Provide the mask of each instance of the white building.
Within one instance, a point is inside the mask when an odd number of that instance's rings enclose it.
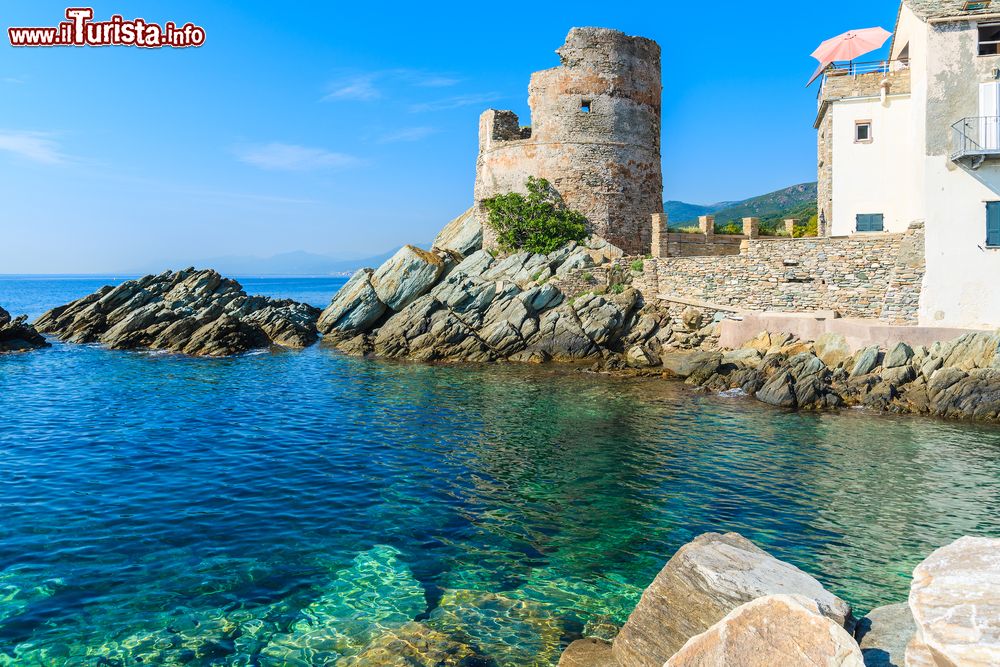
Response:
[[[819,153],[819,202],[823,232],[832,236],[903,231],[913,222],[925,222],[926,270],[920,300],[920,325],[1000,329],[1000,2],[984,0],[903,0],[888,62],[829,70],[824,78],[817,121]]]

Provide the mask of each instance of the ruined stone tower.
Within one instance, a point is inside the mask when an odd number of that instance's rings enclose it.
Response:
[[[586,215],[591,231],[630,254],[647,254],[650,247],[653,214],[663,212],[660,146],[662,84],[659,46],[651,40],[601,28],[573,28],[558,52],[562,65],[533,74],[528,88],[532,127],[520,127],[517,115],[511,111],[486,110],[479,120],[479,151],[475,189],[476,214],[484,228],[484,243],[491,248],[495,242],[482,201],[498,194],[524,191],[528,175],[546,179],[554,186],[569,207]]]

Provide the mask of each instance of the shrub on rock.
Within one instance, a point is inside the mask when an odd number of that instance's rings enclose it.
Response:
[[[510,252],[523,250],[540,254],[547,254],[572,241],[580,242],[587,238],[587,222],[584,214],[568,209],[546,179],[529,177],[526,183],[527,196],[514,192],[495,196],[483,202],[489,215],[488,223],[497,232],[497,240],[502,250]]]

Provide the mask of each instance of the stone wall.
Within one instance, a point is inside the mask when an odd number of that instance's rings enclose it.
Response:
[[[915,324],[924,272],[924,232],[922,224],[916,224],[903,234],[868,234],[849,237],[745,240],[739,255],[643,258],[640,271],[636,257],[624,257],[616,261],[610,270],[586,269],[567,276],[561,283],[569,294],[610,288],[616,284],[628,283],[640,291],[648,303],[659,298],[702,308],[716,308],[733,311],[772,311],[795,312],[835,311],[844,317],[875,319],[901,324]]]
[[[738,235],[726,235],[686,233],[669,233],[665,235],[666,245],[666,256],[673,257],[738,255],[740,251],[741,243],[749,237]]]
[[[477,217],[484,227],[484,246],[495,247],[495,235],[486,223],[485,199],[508,192],[524,192],[528,176],[547,179],[569,207],[586,215],[592,232],[631,254],[647,254],[651,241],[652,214],[662,212],[662,178],[660,152],[661,84],[660,48],[654,41],[607,29],[573,28],[559,51],[561,66],[532,74],[529,91],[532,127],[521,128],[517,115],[510,111],[488,110],[481,115],[475,194]]]

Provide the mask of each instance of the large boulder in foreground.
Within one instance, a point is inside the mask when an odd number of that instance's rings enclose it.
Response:
[[[1000,665],[1000,539],[965,537],[935,551],[915,569],[908,603],[918,630],[906,649],[906,667],[983,667]]]
[[[482,249],[483,233],[481,224],[477,221],[474,206],[450,222],[442,229],[434,240],[432,245],[434,249],[457,253],[464,258]]]
[[[316,321],[321,310],[294,301],[247,295],[239,283],[221,276],[215,271],[190,269],[147,276],[116,286],[106,286],[92,294],[44,313],[35,324],[39,330],[69,342],[103,344],[115,349],[153,349],[202,356],[226,356],[275,345],[296,348],[306,347],[317,341]]]
[[[813,599],[796,595],[771,595],[743,604],[732,611],[706,631],[692,638],[665,663],[664,667],[717,667],[722,666],[757,667],[798,666],[807,667],[866,667],[859,646],[843,627],[823,615]]]
[[[26,323],[27,317],[23,315],[13,319],[6,310],[0,307],[0,354],[8,352],[20,352],[50,346],[44,337],[39,334],[35,328]]]
[[[659,667],[683,646],[688,639],[705,631],[738,606],[764,596],[779,594],[797,594],[814,601],[819,612],[840,626],[852,631],[854,623],[849,604],[825,590],[817,580],[792,565],[775,558],[738,534],[706,533],[680,548],[644,592],[639,603],[613,643],[613,654],[621,667]]]
[[[903,667],[906,647],[916,630],[912,614],[906,602],[880,607],[872,610],[856,624],[855,636],[863,653],[866,667]]]

